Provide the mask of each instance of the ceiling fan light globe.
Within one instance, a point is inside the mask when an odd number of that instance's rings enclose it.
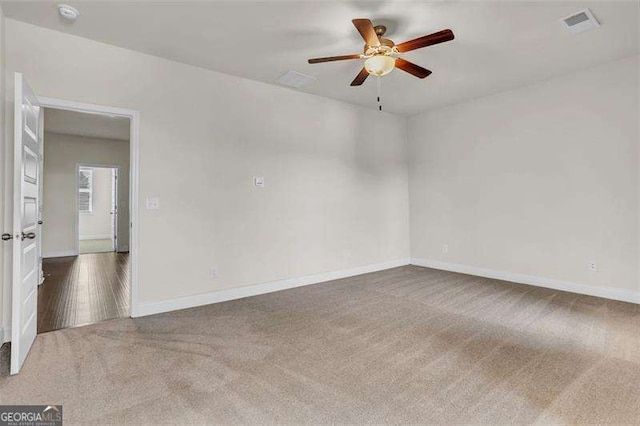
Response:
[[[367,71],[370,74],[378,76],[383,76],[387,74],[393,70],[395,66],[395,60],[392,56],[384,55],[377,55],[369,58],[365,60],[364,66]]]

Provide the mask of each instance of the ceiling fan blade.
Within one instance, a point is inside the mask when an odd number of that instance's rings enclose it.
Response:
[[[364,67],[352,82],[351,81],[351,86],[358,86],[362,85],[368,76],[369,74],[368,72]]]
[[[411,62],[405,60],[401,58],[395,58],[395,67],[415,76],[422,79],[430,75],[432,72]]]
[[[396,45],[397,50],[402,53],[437,44],[449,41],[454,39],[454,34],[450,29],[446,29],[441,31],[428,35],[421,37]]]
[[[363,38],[367,45],[372,46],[380,46],[380,42],[373,26],[373,25],[369,19],[353,19],[352,22]]]
[[[358,59],[362,58],[360,54],[350,54],[352,55],[347,55],[328,57],[309,59],[308,62],[310,64],[321,63],[325,62],[338,61],[345,60]]]

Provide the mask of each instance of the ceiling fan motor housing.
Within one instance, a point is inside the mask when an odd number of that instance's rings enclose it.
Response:
[[[395,44],[390,40],[384,39],[380,39],[381,45],[379,46],[373,46],[365,45],[364,50],[364,56],[367,57],[378,55],[394,55],[399,53],[395,48]]]
[[[395,44],[392,40],[382,37],[387,30],[385,26],[381,25],[378,25],[374,27],[375,32],[378,37],[378,40],[381,46],[373,46],[365,44],[363,52],[365,56],[384,55],[388,55],[397,54],[398,52],[393,50]]]

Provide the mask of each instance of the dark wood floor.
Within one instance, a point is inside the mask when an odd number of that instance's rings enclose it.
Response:
[[[129,253],[112,253],[83,254],[71,257],[49,258],[43,260],[44,284],[38,289],[38,333],[93,323],[109,319],[120,318],[129,316],[130,281],[129,276]]]

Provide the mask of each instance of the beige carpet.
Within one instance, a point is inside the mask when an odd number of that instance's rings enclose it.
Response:
[[[52,332],[39,336],[22,372],[18,377],[0,377],[0,404],[63,404],[66,424],[147,423],[473,423],[496,424],[550,423],[640,423],[640,307],[635,305],[411,266],[235,301],[137,319],[120,319],[84,327]]]

